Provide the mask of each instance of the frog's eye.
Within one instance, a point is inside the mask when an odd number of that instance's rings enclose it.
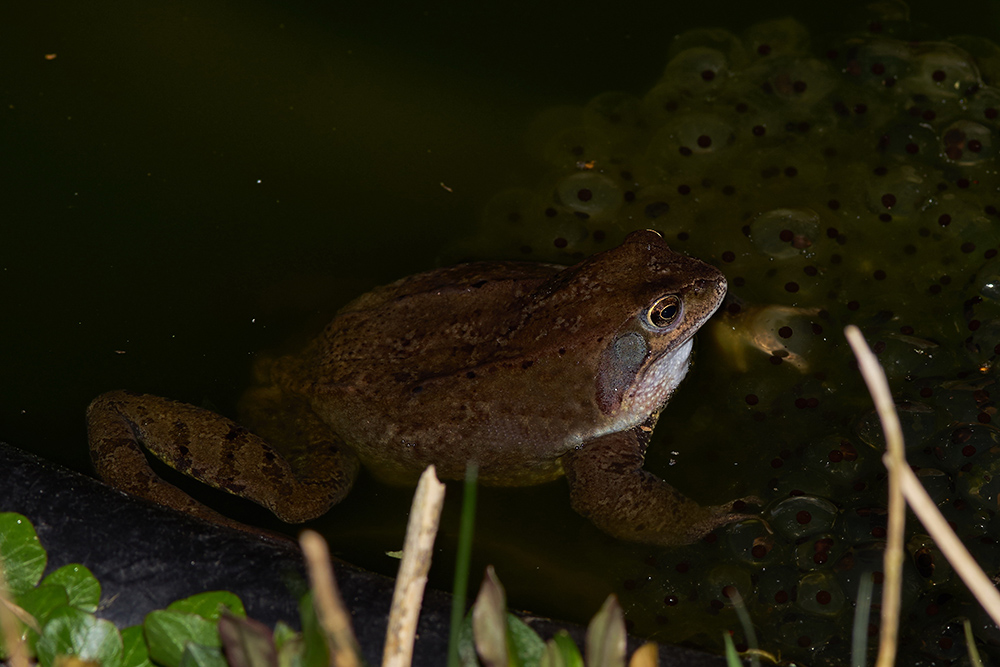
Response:
[[[679,321],[682,310],[682,303],[680,298],[675,295],[668,295],[659,298],[650,306],[646,313],[646,322],[651,328],[660,330],[670,328]]]

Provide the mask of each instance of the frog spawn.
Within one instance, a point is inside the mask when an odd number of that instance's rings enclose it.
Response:
[[[990,574],[1000,571],[996,513],[1000,496],[1000,447],[996,441],[995,375],[1000,346],[1000,173],[996,165],[1000,121],[1000,48],[979,37],[937,38],[909,20],[905,4],[882,3],[864,31],[813,45],[804,27],[789,18],[750,26],[741,37],[723,30],[696,30],[676,37],[663,77],[644,94],[602,93],[580,110],[561,110],[562,127],[549,114],[534,132],[536,152],[552,171],[541,186],[503,193],[488,206],[479,240],[512,256],[567,262],[615,244],[631,229],[652,227],[662,232],[674,248],[717,264],[729,279],[730,295],[711,332],[710,352],[698,360],[702,384],[680,390],[712,397],[718,440],[735,439],[758,450],[757,493],[774,499],[766,521],[727,528],[719,538],[675,553],[651,555],[620,587],[635,629],[672,641],[693,640],[712,620],[727,615],[733,586],[747,602],[763,643],[812,664],[839,664],[847,654],[854,595],[864,571],[875,571],[877,601],[885,525],[881,432],[840,333],[846,322],[861,325],[895,387],[911,460],[926,486]],[[998,639],[937,551],[913,525],[909,545],[903,610],[914,640],[903,642],[906,664],[947,664],[964,653],[960,617],[971,617],[979,641]],[[737,570],[717,565],[720,559],[736,560]]]

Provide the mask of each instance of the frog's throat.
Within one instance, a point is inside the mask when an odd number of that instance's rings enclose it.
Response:
[[[631,427],[640,424],[652,413],[658,411],[670,398],[676,388],[685,377],[689,368],[694,339],[691,337],[671,352],[663,355],[640,371],[636,381],[628,390],[622,402],[622,410],[631,416]]]

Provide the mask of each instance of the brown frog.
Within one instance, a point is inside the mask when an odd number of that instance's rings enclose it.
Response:
[[[718,308],[727,289],[723,274],[706,263],[671,251],[658,232],[642,231],[631,233],[621,245],[568,267],[522,262],[478,262],[418,274],[376,289],[349,303],[302,353],[261,362],[258,382],[241,401],[247,428],[210,411],[155,396],[116,391],[97,397],[88,409],[89,438],[95,467],[105,480],[123,490],[216,521],[229,522],[158,477],[147,464],[138,442],[172,467],[216,487],[257,502],[288,523],[300,522],[320,515],[347,495],[362,463],[383,481],[409,482],[431,463],[443,479],[462,479],[468,462],[477,462],[482,484],[511,486],[539,484],[566,475],[573,508],[609,534],[626,540],[665,545],[689,543],[720,525],[747,517],[728,506],[701,506],[642,468],[646,448],[660,412],[688,370],[694,334]]]

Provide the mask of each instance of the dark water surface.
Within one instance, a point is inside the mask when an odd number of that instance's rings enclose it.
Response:
[[[28,3],[6,11],[0,33],[0,148],[0,220],[0,439],[81,470],[88,470],[83,410],[101,392],[122,387],[176,398],[230,413],[248,378],[253,355],[315,332],[345,301],[377,284],[436,265],[454,241],[473,234],[488,198],[506,187],[532,184],[538,168],[521,148],[532,119],[549,106],[581,103],[606,90],[642,93],[661,75],[672,36],[696,26],[721,26],[737,32],[757,20],[792,14],[814,33],[855,26],[864,3],[618,3],[505,3],[497,8],[445,2],[416,4],[186,1],[152,0],[148,2]],[[588,617],[608,592],[636,582],[616,570],[623,559],[653,559],[648,550],[606,540],[569,510],[564,484],[524,490],[487,490],[478,533],[479,562],[496,562],[516,604],[581,620]],[[381,552],[399,547],[410,493],[363,480],[356,492],[324,520],[336,551],[390,574],[396,565]],[[1000,36],[1000,12],[995,2],[963,4],[961,14],[931,1],[911,3],[912,15],[942,32]],[[680,414],[697,413],[700,396],[694,391],[678,396]],[[444,539],[436,580],[445,586],[451,545]],[[443,531],[452,532],[458,507],[449,505]],[[687,489],[710,483],[717,472],[710,468]],[[704,500],[724,500],[731,488],[703,493]]]

